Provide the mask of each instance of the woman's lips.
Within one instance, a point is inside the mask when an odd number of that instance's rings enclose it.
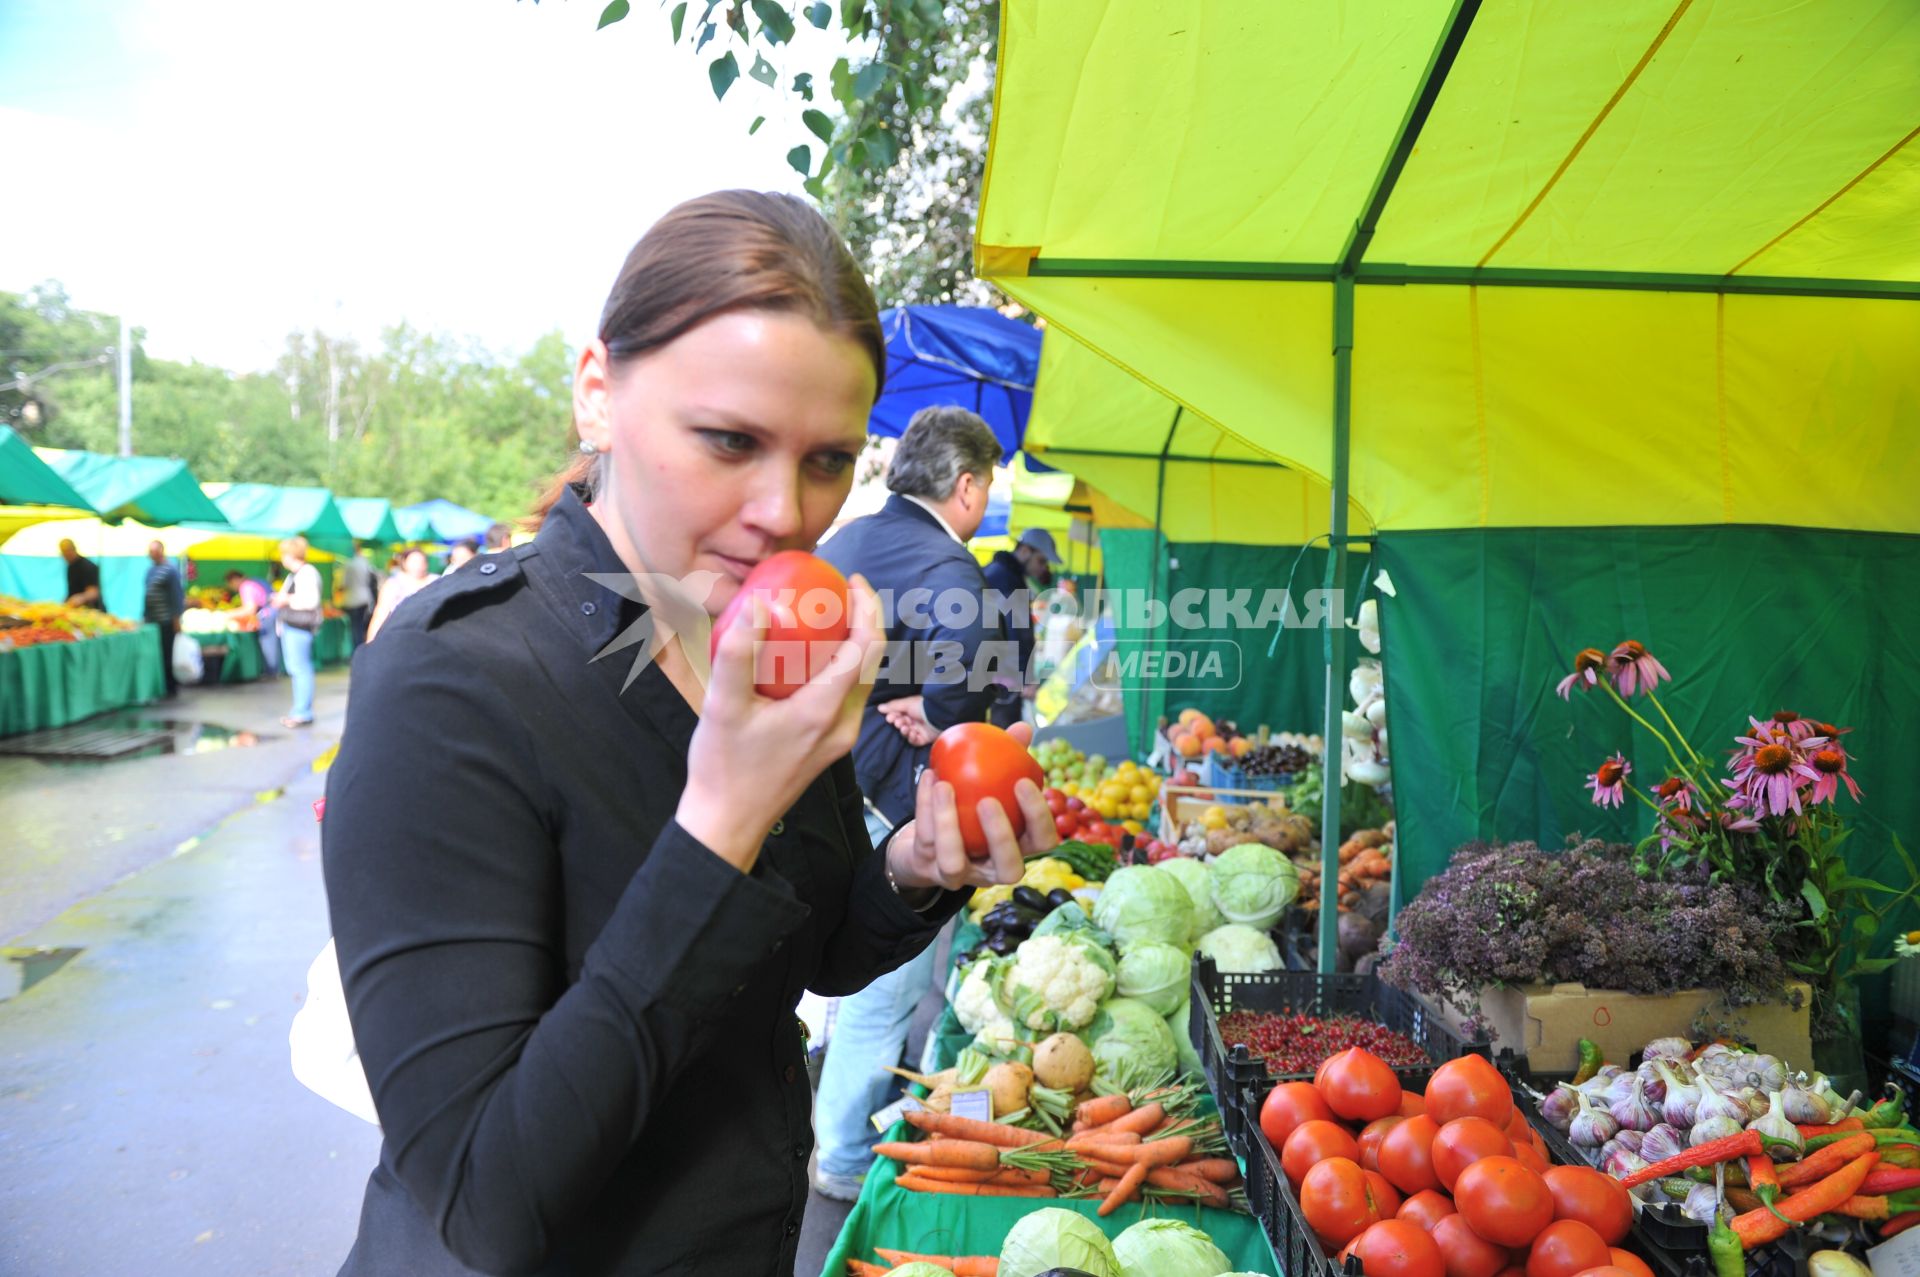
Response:
[[[714,551],[713,556],[736,581],[743,581],[760,560],[741,558]]]

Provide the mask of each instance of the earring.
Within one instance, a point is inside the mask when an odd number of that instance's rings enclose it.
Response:
[[[578,451],[583,455],[590,456],[597,455],[600,450],[592,441],[585,439],[581,439],[578,445]]]

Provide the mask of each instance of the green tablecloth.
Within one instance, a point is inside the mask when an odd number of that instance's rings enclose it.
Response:
[[[848,1258],[880,1262],[873,1246],[936,1254],[997,1255],[1007,1232],[1030,1211],[1054,1205],[1086,1216],[1111,1237],[1145,1217],[1178,1218],[1208,1233],[1238,1270],[1278,1276],[1282,1272],[1260,1223],[1251,1216],[1196,1206],[1132,1203],[1103,1219],[1097,1216],[1098,1201],[992,1198],[932,1195],[902,1189],[896,1184],[897,1164],[881,1157],[866,1178],[861,1193],[827,1257],[821,1277],[844,1277]],[[935,1026],[934,1069],[948,1068],[972,1037],[959,1024],[949,1003]],[[955,956],[978,944],[983,934],[963,917],[950,950]],[[888,1140],[907,1140],[917,1135],[902,1122],[887,1133]]]
[[[187,634],[182,636],[197,641],[201,646],[204,660],[209,647],[223,647],[227,649],[218,682],[224,684],[257,680],[264,673],[265,667],[259,635],[253,632]]]
[[[315,668],[320,669],[348,662],[352,651],[351,636],[345,619],[337,617],[324,618],[316,634],[313,651]]]
[[[0,651],[0,736],[64,726],[102,712],[157,700],[166,690],[157,634],[150,624],[132,631],[70,643],[55,643]]]

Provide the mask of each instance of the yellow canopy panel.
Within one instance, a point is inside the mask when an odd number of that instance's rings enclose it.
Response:
[[[278,562],[279,538],[176,526],[155,529],[131,520],[112,525],[94,518],[68,519],[38,522],[11,535],[0,548],[0,553],[11,555],[57,557],[60,540],[72,539],[80,553],[89,557],[144,557],[152,541],[159,540],[168,556],[210,560]],[[308,557],[311,562],[331,562],[334,556],[310,547]]]
[[[1148,514],[1170,417],[1048,418],[1048,354],[1064,333],[1199,419],[1176,430],[1212,428],[1208,457],[1261,456],[1330,480],[1335,443],[1335,296],[1352,296],[1351,491],[1357,529],[1750,522],[1920,532],[1920,259],[1920,7],[1909,0],[1818,0],[1786,8],[1756,0],[1399,2],[1008,0],[977,252],[979,269],[1049,322],[1029,447]],[[1169,463],[1169,494],[1191,482]]]

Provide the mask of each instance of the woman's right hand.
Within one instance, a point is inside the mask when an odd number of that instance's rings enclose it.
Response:
[[[771,828],[827,766],[851,752],[885,646],[879,601],[865,580],[857,574],[850,579],[851,620],[849,637],[837,647],[827,666],[785,700],[760,697],[754,686],[756,645],[764,639],[764,615],[755,607],[743,607],[720,637],[698,724],[688,750],[688,779],[675,816],[684,829],[742,872],[750,871]]]

